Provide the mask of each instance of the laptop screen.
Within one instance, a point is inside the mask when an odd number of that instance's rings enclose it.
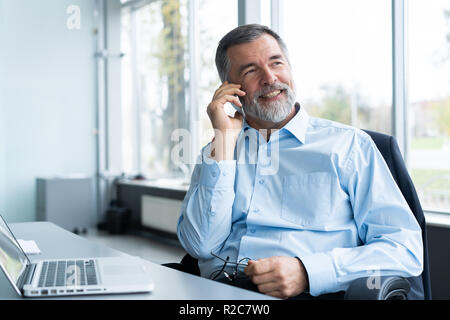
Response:
[[[4,271],[11,281],[16,284],[21,275],[25,270],[25,268],[29,261],[12,233],[1,215],[0,216],[0,266]]]

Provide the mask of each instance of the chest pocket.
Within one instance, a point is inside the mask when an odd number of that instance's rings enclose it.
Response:
[[[283,192],[282,201],[281,218],[287,221],[306,227],[315,227],[319,229],[323,229],[325,221],[330,218],[331,214],[332,192],[332,186],[333,178],[331,174],[326,172],[315,172],[306,174],[285,176],[283,182]]]

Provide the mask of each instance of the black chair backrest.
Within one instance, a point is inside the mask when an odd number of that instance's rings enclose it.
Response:
[[[390,170],[392,175],[403,195],[422,230],[422,234],[424,249],[424,268],[421,276],[408,278],[411,284],[411,290],[408,295],[408,299],[420,299],[431,300],[431,289],[429,273],[428,256],[428,251],[426,231],[425,217],[413,183],[409,174],[395,138],[392,136],[368,130],[364,130],[372,138],[383,157]]]

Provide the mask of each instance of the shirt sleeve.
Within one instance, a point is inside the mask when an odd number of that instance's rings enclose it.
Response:
[[[310,293],[315,296],[330,292],[335,292],[347,289],[351,281],[362,277],[392,275],[408,277],[420,275],[423,268],[423,247],[421,229],[393,178],[382,156],[371,139],[362,134],[358,134],[345,167],[349,199],[353,209],[353,214],[361,245],[353,248],[336,248],[327,252],[319,252],[300,257],[308,274],[310,289]]]
[[[178,238],[184,249],[193,257],[199,259],[205,259],[210,257],[210,252],[216,250],[221,247],[231,231],[232,217],[232,208],[235,194],[234,189],[234,185],[236,166],[236,160],[223,160],[218,162],[210,158],[210,151],[211,143],[202,149],[199,163],[197,163],[192,174],[190,187],[183,202],[180,215],[177,226],[177,232]]]

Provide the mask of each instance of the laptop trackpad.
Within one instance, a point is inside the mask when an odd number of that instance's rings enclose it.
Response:
[[[103,284],[114,284],[112,285],[129,284],[144,283],[149,281],[149,273],[146,269],[145,265],[140,258],[132,257],[118,258],[102,258],[98,260],[100,274]]]

